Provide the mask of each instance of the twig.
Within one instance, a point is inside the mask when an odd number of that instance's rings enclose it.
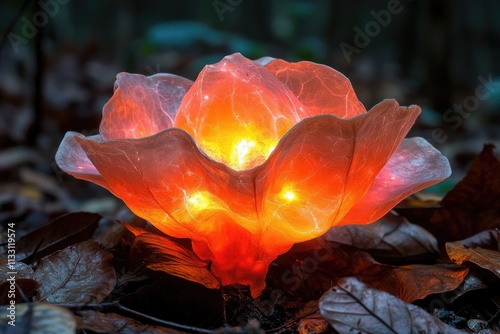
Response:
[[[119,301],[115,301],[111,302],[98,304],[55,304],[55,305],[69,309],[87,309],[91,308],[98,309],[111,309],[129,315],[133,316],[133,318],[145,320],[149,323],[151,323],[165,327],[192,333],[214,334],[215,332],[211,330],[190,326],[184,325],[150,316],[145,314],[126,307],[120,304]]]

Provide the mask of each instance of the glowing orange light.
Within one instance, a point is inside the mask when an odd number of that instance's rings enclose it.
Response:
[[[286,202],[292,202],[297,200],[298,199],[296,193],[296,192],[293,187],[289,186],[286,186],[282,188],[279,194],[279,197]]]
[[[423,139],[403,140],[420,111],[418,106],[400,107],[395,100],[385,100],[367,112],[357,99],[349,82],[343,75],[328,67],[308,62],[290,63],[281,60],[253,62],[236,53],[204,68],[195,82],[171,75],[161,74],[149,77],[126,74],[118,75],[114,95],[104,108],[99,136],[86,137],[75,133],[67,133],[55,158],[61,168],[72,175],[101,185],[123,200],[134,213],[146,219],[162,232],[175,237],[192,239],[192,248],[202,260],[212,261],[211,269],[224,284],[238,283],[249,284],[255,297],[263,290],[268,266],[279,255],[287,251],[293,244],[317,237],[334,225],[370,223],[379,218],[405,197],[448,176],[450,172],[448,161]]]

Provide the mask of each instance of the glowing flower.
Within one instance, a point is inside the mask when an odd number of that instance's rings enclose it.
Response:
[[[236,53],[214,65],[206,65],[194,83],[176,75],[160,74],[148,77],[123,73],[117,76],[114,95],[105,106],[99,135],[88,137],[72,132],[67,133],[56,155],[57,164],[65,171],[75,177],[96,183],[123,200],[133,212],[170,236],[191,239],[193,249],[200,258],[212,262],[212,270],[224,284],[238,283],[249,284],[255,296],[263,289],[269,263],[296,243],[316,238],[335,225],[370,223],[382,216],[405,197],[450,176],[449,161],[422,138],[403,140],[421,110],[418,106],[400,107],[395,100],[384,100],[367,112],[356,96],[349,81],[340,73],[326,66],[307,62],[288,63],[282,60],[263,59],[253,62]]]

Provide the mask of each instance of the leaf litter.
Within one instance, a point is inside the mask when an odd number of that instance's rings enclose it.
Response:
[[[154,333],[202,332],[207,333],[286,333],[290,332],[309,333],[345,333],[355,330],[361,333],[391,332],[456,333],[463,331],[500,331],[499,317],[500,301],[499,284],[500,162],[494,157],[492,145],[486,145],[484,150],[473,163],[469,172],[441,201],[404,201],[412,206],[395,208],[399,215],[392,212],[372,225],[336,227],[316,240],[296,245],[272,263],[267,278],[267,287],[259,298],[253,299],[247,286],[220,287],[220,283],[210,270],[210,264],[197,258],[186,241],[166,237],[144,222],[135,227],[125,222],[128,232],[107,217],[104,221],[100,215],[74,212],[38,227],[23,223],[23,218],[36,212],[37,205],[22,208],[23,212],[7,211],[3,217],[5,222],[15,219],[23,236],[18,242],[19,261],[16,265],[18,287],[23,293],[16,300],[18,304],[18,324],[35,332],[43,330],[48,322],[64,333],[66,329],[81,331],[131,333],[149,332]],[[0,274],[0,301],[6,305],[8,292],[7,249],[3,244]],[[60,192],[50,183],[39,184],[57,200]],[[4,207],[12,208],[15,193],[3,199]],[[2,226],[0,236],[6,241],[7,228]],[[75,207],[67,202],[62,207]]]

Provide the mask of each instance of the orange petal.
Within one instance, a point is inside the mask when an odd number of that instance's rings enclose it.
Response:
[[[57,151],[55,159],[58,166],[65,172],[76,178],[92,182],[97,184],[105,188],[109,188],[107,184],[101,176],[99,172],[88,158],[82,147],[78,144],[75,138],[85,138],[83,135],[75,132],[67,132],[62,141]],[[102,141],[99,135],[88,137],[89,140],[100,142]]]
[[[243,176],[221,164],[209,159],[199,151],[192,139],[187,133],[179,129],[172,128],[153,136],[140,139],[132,139],[116,140],[102,143],[82,138],[76,138],[94,165],[107,183],[109,190],[125,201],[132,211],[151,222],[156,227],[166,233],[176,237],[185,237],[217,230],[217,222],[210,219],[220,213],[241,217],[243,222],[254,229],[258,228],[254,202],[252,178],[248,176]]]
[[[437,150],[423,138],[413,138],[409,139],[405,139],[384,167],[379,173],[366,195],[354,206],[350,210],[339,225],[352,224],[361,224],[370,223],[382,217],[403,199],[412,194],[439,182],[451,175],[451,170],[448,160]]]
[[[265,164],[257,170],[256,187],[259,215],[263,225],[269,231],[276,231],[282,238],[297,242],[308,240],[321,235],[332,226],[337,224],[343,217],[367,192],[375,178],[404,138],[420,112],[419,106],[401,107],[393,100],[385,100],[366,113],[351,119],[340,119],[332,115],[321,115],[305,119],[295,126],[283,139]],[[269,232],[267,242],[271,242],[276,236]]]
[[[192,238],[193,249],[202,259],[212,261],[213,272],[220,277],[223,285],[237,282],[250,284],[254,295],[259,293],[264,286],[265,275],[271,261],[289,248],[292,244],[276,243],[261,245],[261,228],[256,212],[254,189],[254,170],[238,172],[210,159],[200,152],[190,136],[182,130],[173,128],[147,138],[137,139],[116,140],[102,143],[82,138],[76,138],[94,165],[106,181],[108,189],[124,201],[131,210],[139,216],[147,220],[164,233],[179,238]]]
[[[300,120],[304,111],[302,105],[296,98],[292,92],[273,75],[263,67],[239,54],[234,54],[224,58],[221,62],[204,68],[182,102],[175,119],[174,126],[185,130],[193,137],[200,148],[210,157],[227,165],[236,170],[248,169],[263,163],[285,133]]]
[[[291,63],[278,59],[268,63],[265,68],[275,75],[282,82],[289,87],[301,102],[305,105],[308,113],[302,117],[308,117],[320,114],[332,114],[342,118],[351,118],[367,111],[362,104],[357,98],[350,81],[341,73],[327,66],[306,61]]]
[[[158,74],[147,77],[139,74],[119,73],[117,77],[112,98],[107,102],[103,109],[103,117],[100,127],[100,133],[103,139],[108,140],[124,138],[139,138],[149,136],[171,127],[177,110],[183,97],[192,84],[190,80],[171,74]]]

